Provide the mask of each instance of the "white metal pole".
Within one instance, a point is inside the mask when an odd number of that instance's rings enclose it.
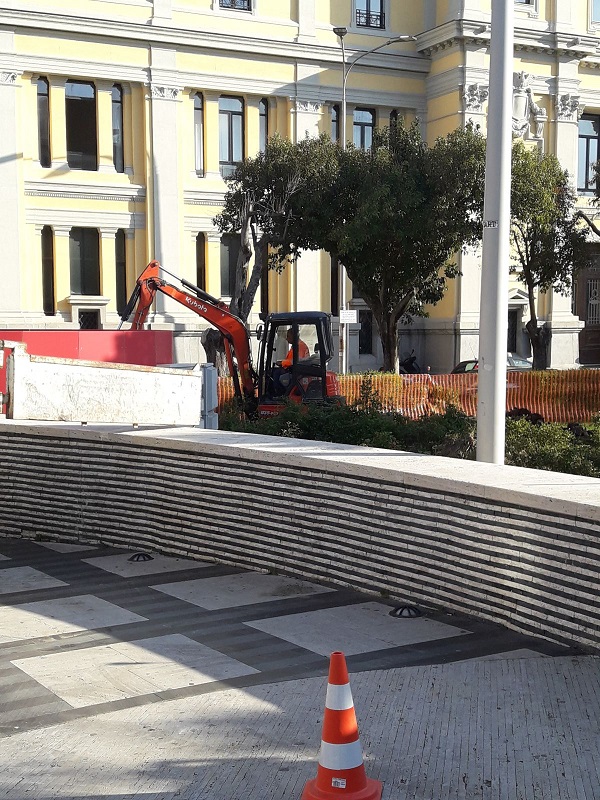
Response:
[[[504,464],[505,442],[507,323],[510,237],[510,205],[514,36],[514,4],[505,0],[492,0],[489,94],[485,183],[479,347],[477,427],[477,460],[498,464]]]
[[[347,104],[346,97],[346,88],[348,73],[346,69],[346,60],[344,40],[344,36],[341,34],[340,39],[342,51],[342,63],[343,67],[341,121],[341,129],[340,127],[342,148],[345,152],[347,146],[346,137],[347,128],[346,127]],[[348,344],[347,325],[342,320],[340,312],[339,331],[339,370],[341,374],[346,374],[348,370]],[[345,266],[340,263],[339,272],[339,300],[340,310],[346,309],[347,299],[346,295],[347,281],[347,276]]]

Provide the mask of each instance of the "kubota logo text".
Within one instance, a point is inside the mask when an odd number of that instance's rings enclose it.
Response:
[[[199,302],[192,298],[186,298],[186,303],[193,307],[198,309],[201,312],[206,313],[208,310],[207,306]]]

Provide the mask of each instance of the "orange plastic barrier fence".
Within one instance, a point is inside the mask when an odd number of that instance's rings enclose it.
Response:
[[[477,406],[477,375],[469,374],[420,375],[362,374],[339,375],[341,392],[350,404],[358,401],[365,381],[370,381],[372,391],[378,398],[383,410],[398,412],[413,419],[435,413],[443,413],[450,404],[475,417]],[[531,372],[508,372],[506,409],[525,408],[534,413],[538,413],[548,422],[589,422],[595,414],[600,413],[600,370],[572,370],[566,371]],[[219,378],[219,408],[234,396],[231,378]]]

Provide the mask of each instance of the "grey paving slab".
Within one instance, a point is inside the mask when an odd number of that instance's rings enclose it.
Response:
[[[68,585],[64,582],[56,579],[34,568],[27,566],[19,567],[7,567],[0,570],[0,594],[7,594],[39,589],[45,589]]]
[[[270,602],[290,597],[335,591],[322,586],[288,577],[275,576],[257,572],[247,572],[242,574],[155,585],[151,587],[157,590],[210,610],[222,609],[257,603]]]
[[[141,560],[130,561],[131,553],[110,556],[103,556],[81,559],[86,563],[123,577],[130,577],[142,575],[149,575],[194,569],[206,569],[207,565],[201,562],[192,562],[188,559],[182,559],[164,556],[159,554],[153,554],[150,560]]]
[[[14,606],[0,606],[1,625],[0,630],[0,643],[12,642],[34,638],[142,621],[146,619],[124,609],[92,595],[82,595],[76,597],[28,603]]]
[[[54,542],[40,542],[39,544],[44,547],[59,553],[72,553],[96,550],[97,548],[93,545],[80,545],[68,543]]]
[[[375,601],[340,608],[322,609],[309,612],[252,621],[247,621],[247,625],[279,637],[322,655],[328,655],[334,650],[340,650],[349,655],[461,635],[467,631],[448,624],[424,617],[414,618],[401,618],[390,616],[390,607]]]

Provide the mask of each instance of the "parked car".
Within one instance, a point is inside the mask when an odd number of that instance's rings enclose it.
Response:
[[[521,357],[512,353],[507,353],[507,371],[522,371],[532,369],[532,363]],[[457,364],[450,374],[469,373],[476,372],[478,368],[478,362],[477,358],[472,360],[466,360]]]

